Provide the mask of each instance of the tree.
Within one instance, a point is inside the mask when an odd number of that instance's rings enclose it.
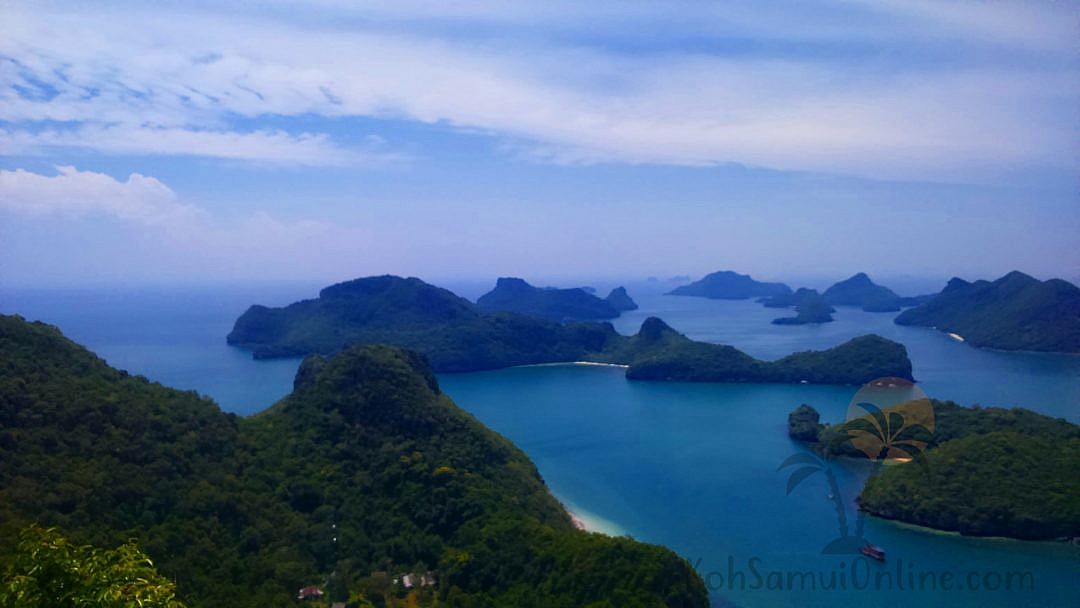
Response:
[[[152,562],[131,541],[113,550],[72,544],[54,529],[47,529],[34,525],[22,531],[16,554],[6,570],[0,592],[0,608],[185,608],[175,597],[175,588],[172,582],[157,573]]]

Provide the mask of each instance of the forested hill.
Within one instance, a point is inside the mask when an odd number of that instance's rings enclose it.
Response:
[[[459,606],[706,606],[704,585],[686,561],[661,547],[577,531],[522,451],[469,416],[439,392],[434,376],[420,357],[392,347],[353,347],[328,360],[312,357],[302,364],[293,393],[265,412],[246,419],[221,412],[212,401],[115,370],[50,327],[0,315],[0,488],[0,561],[9,558],[17,531],[32,522],[58,527],[75,541],[113,547],[133,537],[168,577],[176,581],[180,595],[190,606],[255,607],[293,606],[300,586],[321,584],[335,600],[351,594],[389,605],[406,602],[405,591],[392,578],[407,573],[433,572],[437,583],[412,597],[422,605]]]
[[[1080,353],[1080,288],[1060,278],[1042,281],[1022,273],[1014,271],[994,281],[968,282],[958,278],[952,279],[943,291],[926,302],[903,312],[895,320],[896,324],[926,326],[961,335],[965,341],[975,346],[1009,350],[1023,350]]]
[[[864,273],[860,272],[827,288],[822,295],[826,302],[832,305],[858,306],[869,312],[886,312],[899,311],[904,300],[889,288],[876,284]]]
[[[869,478],[858,499],[861,509],[878,516],[974,536],[1001,536],[1025,539],[1049,539],[1080,536],[1080,426],[1021,408],[963,407],[953,402],[932,400],[934,428],[916,425],[897,430],[894,424],[903,422],[902,416],[878,417],[878,429],[894,429],[888,440],[898,452],[919,456],[912,462],[885,467],[880,474]],[[869,416],[834,425],[821,425],[816,411],[804,404],[789,415],[789,434],[798,440],[811,442],[818,453],[863,458],[866,454],[852,443],[852,437],[867,435]]]

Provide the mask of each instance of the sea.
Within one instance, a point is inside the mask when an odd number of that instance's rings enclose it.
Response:
[[[864,462],[831,462],[788,489],[795,466],[781,466],[803,449],[786,436],[787,413],[803,402],[816,407],[824,421],[842,422],[859,387],[803,384],[706,384],[627,381],[621,368],[555,364],[476,373],[439,375],[441,387],[458,405],[517,444],[532,458],[553,493],[593,531],[665,545],[685,557],[703,575],[714,606],[966,606],[996,607],[1080,605],[1080,548],[1066,543],[964,537],[859,515],[854,500],[870,469]],[[250,416],[289,393],[298,359],[259,361],[224,342],[235,318],[253,303],[276,306],[317,295],[319,283],[40,289],[0,287],[0,312],[51,323],[113,365],[167,385],[211,396],[226,410]],[[896,326],[892,315],[840,307],[832,324],[800,326],[773,326],[769,320],[791,312],[766,308],[751,300],[727,301],[665,295],[662,281],[627,285],[640,307],[613,321],[618,332],[633,334],[647,316],[658,316],[690,338],[732,345],[760,358],[773,359],[798,351],[828,348],[860,334],[876,333],[906,345],[919,387],[929,396],[970,405],[1024,407],[1080,423],[1080,356],[981,350],[933,329]],[[886,550],[886,562],[827,549],[850,537],[864,539]],[[470,298],[478,295],[473,285],[444,285]]]

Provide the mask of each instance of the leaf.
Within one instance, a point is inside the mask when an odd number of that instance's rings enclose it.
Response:
[[[787,485],[787,494],[790,495],[793,490],[804,480],[822,469],[812,466],[808,466],[797,470],[790,476]]]
[[[821,466],[821,459],[810,453],[806,452],[801,452],[791,456],[781,463],[776,471],[795,464],[808,464]]]

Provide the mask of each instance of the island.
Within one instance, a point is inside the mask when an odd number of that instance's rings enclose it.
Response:
[[[795,307],[796,315],[792,317],[783,317],[772,320],[772,324],[783,325],[797,325],[833,322],[832,313],[836,311],[815,289],[800,288],[789,297],[785,296],[770,298],[764,302],[767,307],[777,307],[777,302],[786,301]]]
[[[772,283],[755,281],[751,276],[730,271],[719,271],[710,274],[699,280],[676,288],[665,295],[706,297],[712,299],[745,299],[755,297],[765,297],[790,294],[792,290],[786,285],[782,283]]]
[[[688,561],[663,547],[578,530],[524,452],[456,406],[441,390],[421,355],[388,346],[356,346],[328,358],[310,356],[300,365],[292,393],[267,410],[247,418],[225,413],[213,402],[190,391],[175,390],[113,368],[51,327],[12,316],[0,316],[0,561],[10,561],[20,531],[52,526],[78,546],[116,547],[131,540],[152,560],[159,574],[175,581],[178,598],[190,607],[296,606],[298,588],[327,605],[353,598],[357,605],[474,606],[708,606],[705,586]]]
[[[860,272],[829,287],[823,294],[825,301],[832,305],[851,306],[859,307],[868,312],[892,312],[899,311],[904,303],[910,303],[915,300],[903,298],[888,288],[874,283],[867,274]]]
[[[1021,408],[963,407],[951,401],[932,400],[935,424],[932,434],[913,429],[904,436],[925,442],[925,449],[915,450],[916,462],[885,467],[868,480],[858,499],[860,508],[875,516],[973,536],[995,536],[1039,540],[1080,537],[1080,447],[1080,425]],[[851,444],[849,431],[860,426],[858,420],[830,426],[818,424],[818,413],[804,403],[789,415],[789,436],[807,443],[822,455],[865,458],[865,454]]]
[[[876,335],[861,336],[827,350],[795,353],[774,361],[759,360],[730,346],[693,341],[669,327],[660,319],[652,317],[645,320],[638,334],[616,342],[605,352],[593,356],[597,360],[629,365],[625,373],[628,379],[698,382],[812,383],[835,384],[862,384],[884,376],[893,376],[911,380],[911,364],[904,346]]]
[[[968,282],[958,278],[951,279],[943,291],[925,303],[904,311],[894,321],[900,325],[932,327],[951,334],[972,346],[998,349],[1074,353],[1080,352],[1080,288],[1062,279],[1039,280],[1018,271],[1014,271],[992,282],[983,280]]]
[[[972,536],[994,536],[1033,540],[1080,537],[1080,439],[1057,441],[1046,437],[1005,430],[973,435],[947,442],[928,452],[919,464],[885,468],[881,475],[869,479],[859,498],[860,508],[876,516]]]
[[[638,309],[638,305],[629,295],[625,287],[620,286],[613,289],[605,299],[614,309],[620,312],[630,311]]]
[[[620,336],[609,323],[583,322],[564,323],[515,313],[487,312],[446,290],[413,278],[385,276],[358,279],[322,289],[319,298],[298,302],[282,308],[250,307],[236,322],[227,343],[251,350],[256,358],[333,354],[351,344],[389,344],[422,352],[436,372],[465,372],[529,364],[568,362],[594,362],[627,366],[626,375],[629,379],[719,382],[805,382],[859,384],[883,375],[911,378],[911,364],[904,346],[878,336],[862,336],[828,350],[797,353],[774,362],[760,361],[730,346],[696,342],[675,331],[658,318],[647,318],[635,336]]]
[[[602,319],[611,319],[619,316],[620,311],[607,300],[599,298],[583,288],[573,288],[565,289],[536,287],[519,278],[505,277],[498,279],[495,288],[478,299],[477,306],[482,310],[492,312],[511,312],[559,321]]]
[[[804,442],[817,442],[819,438],[820,433],[824,427],[820,422],[820,414],[811,406],[804,403],[799,406],[789,414],[788,421],[788,435],[793,439]]]

